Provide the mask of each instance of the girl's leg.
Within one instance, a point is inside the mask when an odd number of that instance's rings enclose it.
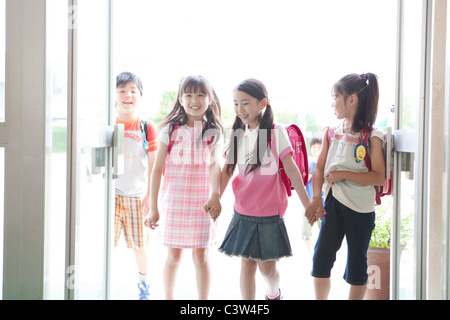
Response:
[[[163,276],[164,285],[165,293],[166,300],[174,300],[174,290],[176,277],[182,254],[182,249],[172,248],[168,248],[168,252],[166,262],[164,267]]]
[[[255,298],[256,284],[255,279],[257,267],[258,265],[256,261],[242,258],[241,263],[240,283],[241,295],[244,300],[254,300]]]
[[[259,268],[262,275],[265,280],[268,287],[267,295],[271,296],[273,297],[277,295],[279,289],[280,277],[279,273],[276,267],[276,261],[269,261],[267,262],[258,262]]]
[[[344,276],[344,279],[351,284],[348,299],[351,300],[360,300],[364,299],[365,294],[367,287],[367,281],[368,277],[367,270],[367,251],[374,226],[375,216],[374,212],[361,214],[348,209],[347,210],[344,221],[346,227],[347,243],[348,250],[347,255],[347,264]]]
[[[194,264],[196,271],[196,276],[198,296],[199,300],[204,300],[208,299],[209,292],[210,286],[210,276],[211,278],[210,270],[210,266],[208,256],[208,249],[192,249],[192,256]]]
[[[352,300],[363,300],[366,292],[367,286],[368,285],[351,285],[350,287],[349,298],[347,299]]]
[[[330,290],[330,278],[320,278],[314,277],[314,281],[315,295],[316,300],[327,300]]]
[[[311,274],[314,278],[315,297],[319,300],[323,300],[327,299],[329,294],[331,285],[330,278],[332,268],[336,259],[336,254],[342,243],[345,233],[342,223],[341,204],[332,196],[332,192],[330,189],[325,205],[326,214],[322,220],[319,235],[315,245],[313,260],[313,268]]]

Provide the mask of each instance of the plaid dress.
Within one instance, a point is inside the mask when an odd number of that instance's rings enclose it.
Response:
[[[161,226],[160,237],[164,246],[175,248],[208,248],[214,245],[217,223],[212,220],[209,215],[205,214],[202,209],[205,202],[209,199],[210,191],[210,180],[209,171],[210,157],[212,145],[205,141],[200,141],[196,138],[201,136],[201,127],[195,129],[185,125],[172,132],[171,138],[174,143],[166,160],[165,169],[161,190],[160,204]]]

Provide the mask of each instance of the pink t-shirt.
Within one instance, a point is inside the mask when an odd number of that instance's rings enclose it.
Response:
[[[268,150],[263,158],[263,163],[259,169],[248,174],[245,174],[246,165],[246,159],[252,159],[249,156],[253,151],[256,144],[259,127],[253,130],[246,129],[243,136],[238,143],[238,176],[232,181],[232,186],[235,197],[234,209],[239,213],[243,215],[262,217],[279,215],[280,217],[284,216],[288,203],[288,199],[284,185],[278,172],[278,154],[281,161],[288,153],[293,153],[285,128],[281,125],[276,124],[272,134],[271,152]]]

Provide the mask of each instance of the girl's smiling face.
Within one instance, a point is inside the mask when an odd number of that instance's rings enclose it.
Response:
[[[195,121],[202,121],[204,115],[208,108],[211,103],[210,97],[199,89],[195,92],[184,92],[179,99],[180,104],[182,105],[188,117],[188,125],[193,126]]]
[[[236,90],[234,93],[234,100],[235,112],[238,117],[243,121],[243,123],[249,126],[249,129],[255,129],[259,125],[260,117],[262,110],[266,107],[267,103],[266,99],[259,100],[242,91]]]

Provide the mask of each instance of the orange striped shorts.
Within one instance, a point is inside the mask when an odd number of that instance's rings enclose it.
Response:
[[[147,248],[149,240],[148,230],[144,225],[144,218],[141,212],[141,199],[138,197],[128,197],[115,194],[115,212],[114,235],[114,247],[118,245],[122,230],[123,230],[124,238],[128,248],[141,249]]]

